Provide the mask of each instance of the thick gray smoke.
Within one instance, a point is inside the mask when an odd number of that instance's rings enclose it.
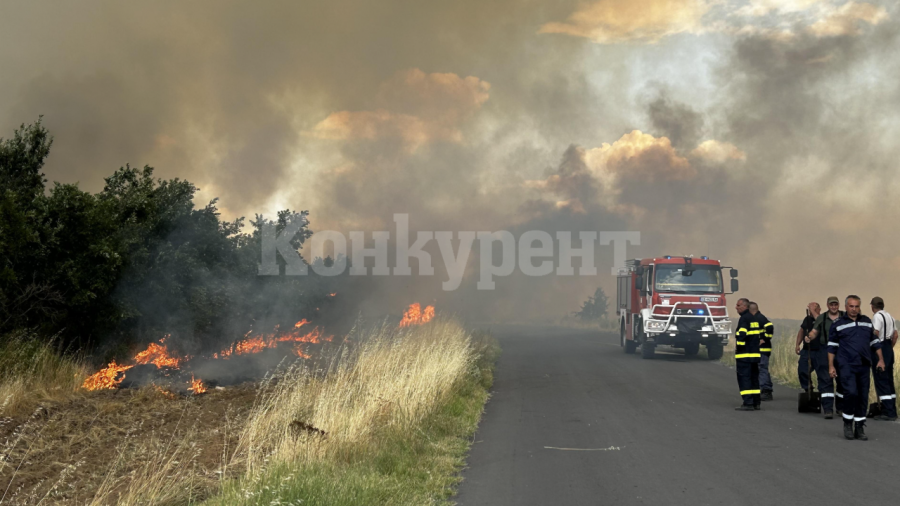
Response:
[[[284,208],[311,210],[312,230],[393,230],[393,213],[410,213],[410,230],[489,231],[641,231],[642,245],[628,250],[632,255],[709,254],[741,269],[742,292],[756,300],[770,317],[796,316],[808,300],[855,292],[900,301],[900,290],[886,282],[900,271],[899,245],[888,224],[900,217],[897,137],[900,70],[896,61],[900,12],[889,2],[850,3],[828,0],[798,2],[663,0],[578,2],[271,2],[260,6],[237,2],[157,2],[141,5],[102,1],[69,5],[38,1],[7,6],[0,22],[0,57],[6,78],[0,81],[0,127],[4,133],[42,114],[56,141],[47,169],[48,178],[99,190],[103,177],[125,163],[154,165],[159,176],[188,178],[202,188],[201,203],[217,195],[228,218]],[[438,248],[431,248],[437,271],[434,277],[360,279],[356,296],[369,312],[394,311],[416,300],[476,318],[556,317],[574,310],[599,285],[611,292],[612,247],[598,247],[597,277],[515,276],[498,280],[496,291],[476,291],[477,244],[462,287],[444,293]]]

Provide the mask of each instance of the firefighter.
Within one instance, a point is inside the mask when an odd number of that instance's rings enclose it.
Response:
[[[765,332],[761,334],[760,345],[760,352],[761,354],[759,366],[759,381],[761,392],[761,401],[773,401],[773,384],[769,372],[769,359],[771,354],[772,344],[772,339],[774,331],[774,325],[760,311],[758,314],[761,320],[762,328]]]
[[[881,344],[881,350],[884,361],[884,371],[879,371],[873,367],[873,375],[877,395],[882,406],[881,414],[875,417],[876,420],[897,421],[896,400],[896,393],[893,380],[894,355],[893,348],[897,341],[898,335],[892,316],[884,310],[884,300],[880,297],[874,297],[871,301],[872,314],[874,332]]]
[[[817,368],[816,353],[820,348],[818,340],[814,340],[810,341],[805,339],[814,326],[815,320],[821,312],[821,306],[816,302],[810,302],[807,307],[806,312],[806,316],[801,324],[796,337],[795,350],[796,354],[799,355],[798,366],[798,376],[801,389],[806,390],[809,388],[810,374],[811,370],[816,370],[817,376],[820,374]],[[827,363],[824,371],[827,373]]]
[[[828,311],[819,315],[815,320],[813,329],[806,338],[806,342],[813,345],[812,341],[818,339],[818,353],[814,354],[814,360],[818,360],[817,375],[822,407],[825,419],[832,419],[834,414],[841,415],[843,407],[843,389],[839,377],[833,377],[829,374],[820,374],[820,368],[827,372],[830,362],[827,344],[832,323],[845,315],[845,312],[840,310],[839,299],[835,296],[830,296],[827,300]]]
[[[872,322],[867,316],[860,314],[860,297],[851,294],[845,300],[846,314],[831,324],[828,345],[830,375],[834,378],[839,376],[844,390],[844,409],[843,414],[845,439],[868,440],[864,430],[867,412],[870,376],[870,368],[877,357],[876,371],[883,372],[885,368],[879,339],[875,336]],[[839,357],[835,367],[835,355]]]
[[[757,305],[750,301],[741,315],[736,333],[736,341],[735,356],[737,376],[740,393],[743,401],[742,405],[734,409],[741,411],[761,410],[759,378],[760,346],[761,337],[764,333],[763,324]],[[737,312],[741,313],[740,307]]]

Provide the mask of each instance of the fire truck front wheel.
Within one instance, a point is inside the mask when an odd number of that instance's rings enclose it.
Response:
[[[643,359],[653,359],[655,352],[655,344],[651,343],[645,340],[641,345],[641,354]]]
[[[707,345],[707,352],[709,360],[717,360],[722,358],[723,354],[723,347],[720,343],[711,344]]]

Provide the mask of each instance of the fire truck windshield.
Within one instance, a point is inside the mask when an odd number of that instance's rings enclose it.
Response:
[[[683,271],[683,265],[669,265],[664,264],[655,266],[656,274],[655,288],[657,292],[678,293],[723,293],[721,270],[718,266],[708,266],[696,265],[690,275],[685,275]]]

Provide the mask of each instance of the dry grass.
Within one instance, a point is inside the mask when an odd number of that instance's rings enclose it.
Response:
[[[0,338],[0,416],[9,417],[29,412],[42,402],[65,400],[79,393],[81,382],[89,373],[89,367],[80,360],[61,355],[57,349],[27,332],[22,331]]]
[[[490,382],[493,349],[464,330],[457,322],[439,319],[426,325],[398,330],[384,326],[351,334],[350,340],[317,367],[294,363],[258,384],[214,390],[202,396],[184,397],[149,388],[86,392],[77,387],[88,372],[80,363],[57,359],[48,351],[30,352],[31,365],[6,374],[10,390],[17,392],[16,409],[0,420],[0,504],[107,505],[163,505],[192,504],[208,499],[214,504],[257,504],[256,499],[279,490],[301,495],[309,505],[360,503],[350,497],[366,497],[363,503],[424,504],[449,496],[469,443],[464,436],[474,433]],[[304,479],[301,488],[284,488]]]
[[[185,504],[190,498],[207,497],[218,489],[223,471],[256,395],[256,387],[251,385],[213,392],[195,398],[167,395],[152,387],[114,391],[85,392],[65,402],[43,404],[28,415],[3,419],[0,431],[0,503],[23,505],[48,504],[68,505],[101,504]]]
[[[312,371],[295,367],[266,384],[242,435],[234,462],[245,468],[246,476],[209,504],[283,504],[302,499],[305,504],[428,504],[451,491],[454,470],[461,464],[460,456],[469,445],[460,436],[474,431],[487,390],[461,391],[483,380],[477,361],[480,355],[469,333],[453,320],[439,320],[425,326],[399,330],[383,327],[355,336],[360,345],[342,356],[326,371]],[[443,425],[452,427],[444,433],[434,428]]]

